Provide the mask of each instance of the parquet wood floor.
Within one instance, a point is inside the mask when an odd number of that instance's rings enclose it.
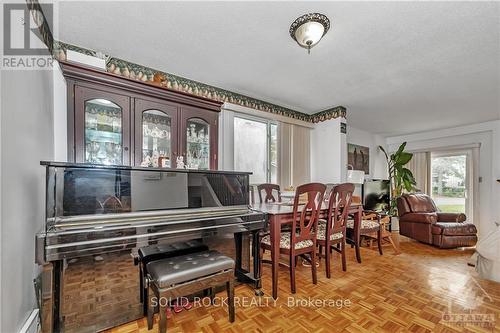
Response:
[[[168,332],[339,332],[439,332],[444,333],[467,332],[500,332],[500,284],[478,278],[473,268],[465,264],[473,253],[473,249],[441,250],[395,235],[402,253],[396,256],[390,247],[385,247],[385,253],[382,257],[374,250],[362,249],[363,264],[358,264],[355,260],[354,250],[349,248],[347,272],[342,272],[339,257],[335,254],[331,280],[325,277],[323,261],[318,271],[318,285],[313,285],[309,268],[299,265],[297,273],[297,292],[294,296],[290,292],[288,269],[280,267],[279,286],[279,298],[275,305],[269,297],[271,290],[270,266],[263,265],[263,290],[265,295],[260,304],[248,304],[236,308],[236,322],[231,324],[227,321],[227,307],[200,306],[173,316],[168,322]],[[114,333],[145,332],[158,332],[156,323],[152,331],[148,331],[145,318],[108,331]],[[292,300],[339,300],[344,301],[344,307],[310,305],[293,306],[288,302]],[[236,295],[243,302],[244,297],[254,298],[252,289],[242,285],[236,288]],[[217,295],[224,298],[224,292]],[[450,313],[457,316],[446,317]],[[347,299],[352,305],[346,304]]]

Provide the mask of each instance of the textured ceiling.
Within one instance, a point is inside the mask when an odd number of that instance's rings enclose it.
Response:
[[[455,126],[500,118],[500,4],[492,2],[370,2],[145,2],[127,1],[75,2],[59,2],[59,21],[54,33],[56,39],[107,53],[117,57],[308,113],[313,113],[338,105],[346,106],[350,125],[377,133],[391,135]],[[309,55],[288,36],[289,24],[298,16],[314,10],[326,14],[332,22],[331,30]]]

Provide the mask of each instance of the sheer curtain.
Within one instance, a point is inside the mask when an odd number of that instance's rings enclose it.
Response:
[[[431,154],[430,152],[415,152],[410,162],[408,163],[407,168],[412,171],[417,184],[416,187],[418,191],[431,195],[430,191],[431,185],[430,186],[431,178],[431,162],[430,158]]]

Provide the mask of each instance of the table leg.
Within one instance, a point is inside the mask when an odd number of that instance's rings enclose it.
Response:
[[[281,228],[279,219],[276,215],[271,215],[269,220],[270,226],[270,236],[271,250],[272,272],[272,297],[277,300],[278,288],[278,280],[279,258],[279,254],[280,232],[280,228]]]

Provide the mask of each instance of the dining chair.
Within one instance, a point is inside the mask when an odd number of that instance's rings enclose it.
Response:
[[[296,293],[295,273],[297,256],[305,257],[306,254],[310,254],[311,265],[313,284],[317,284],[316,251],[316,235],[317,225],[326,186],[320,183],[309,183],[297,187],[294,200],[293,208],[292,229],[288,232],[281,232],[279,242],[279,253],[289,255],[289,265],[291,288],[292,293]],[[265,249],[270,250],[272,246],[269,234],[268,235],[262,238],[261,245],[261,261]],[[300,196],[305,194],[307,198],[305,204],[299,203]]]
[[[277,184],[265,183],[257,186],[257,189],[259,197],[260,203],[276,202],[280,202],[282,201],[281,196],[280,186]],[[263,201],[262,192],[263,191],[266,193]],[[274,196],[273,191],[276,191],[276,197]]]
[[[348,217],[348,213],[351,203],[354,190],[354,185],[350,183],[346,183],[335,186],[328,195],[328,209],[327,220],[319,219],[317,233],[317,243],[319,250],[318,257],[318,261],[321,261],[322,249],[325,249],[326,274],[327,278],[331,277],[330,269],[331,265],[332,249],[341,254],[343,271],[346,271],[346,225]]]
[[[376,236],[379,253],[381,255],[383,255],[382,244],[382,226],[380,222],[381,216],[376,212],[368,211],[364,211],[362,215],[361,223],[358,227],[357,225],[359,237],[356,237],[356,229],[355,231],[356,224],[353,218],[348,218],[346,225],[347,235],[350,241],[351,245],[355,247],[356,252],[356,256],[358,263],[361,263],[361,255],[360,251],[361,245],[361,238],[365,236],[372,237]]]

